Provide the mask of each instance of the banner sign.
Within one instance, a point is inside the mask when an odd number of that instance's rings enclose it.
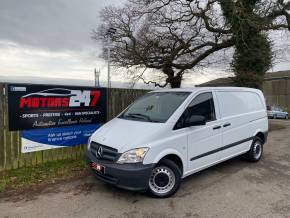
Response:
[[[26,130],[21,132],[22,149],[22,153],[34,152],[37,151],[50,149],[63,147],[70,146],[74,146],[83,144],[87,144],[88,139],[91,135],[101,124],[89,124],[87,125],[83,125],[71,126],[55,128],[37,129],[33,130]]]
[[[106,88],[100,88],[80,87],[72,86],[53,86],[49,85],[15,84],[10,84],[8,87],[8,99],[9,121],[9,131],[60,127],[76,125],[82,125],[102,123],[106,122],[106,111],[107,105]]]

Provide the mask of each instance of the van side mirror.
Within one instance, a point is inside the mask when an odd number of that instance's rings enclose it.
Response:
[[[206,118],[204,116],[198,115],[193,115],[191,116],[187,119],[186,119],[184,123],[184,127],[197,126],[201,125],[205,125],[206,123]]]

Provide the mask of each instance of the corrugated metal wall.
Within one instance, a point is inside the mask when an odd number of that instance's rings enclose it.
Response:
[[[265,80],[263,84],[263,91],[268,105],[277,105],[281,107],[290,113],[290,77],[282,77],[278,78],[273,78]]]

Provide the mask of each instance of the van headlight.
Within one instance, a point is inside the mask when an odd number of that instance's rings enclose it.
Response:
[[[136,148],[138,149],[133,149],[123,153],[118,160],[117,163],[121,164],[126,163],[137,163],[142,162],[146,154],[149,149],[150,148]]]

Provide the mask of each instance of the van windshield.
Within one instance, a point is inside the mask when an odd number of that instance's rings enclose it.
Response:
[[[152,92],[154,93],[149,93],[145,95],[137,100],[126,109],[118,118],[140,121],[151,122],[157,122],[162,123],[166,122],[169,118],[188,96],[189,96],[190,92]]]

